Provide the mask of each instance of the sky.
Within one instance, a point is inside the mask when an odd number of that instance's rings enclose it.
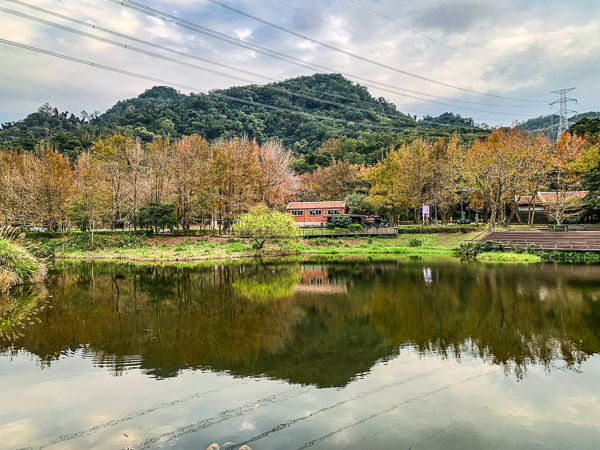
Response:
[[[569,107],[578,112],[600,110],[600,2],[596,0],[478,0],[217,0],[220,5],[208,0],[137,1],[141,4],[244,42],[238,46],[182,27],[173,22],[128,8],[108,0],[0,0],[0,39],[192,88],[178,88],[182,93],[199,92],[253,83],[260,84],[316,73],[341,73],[368,88],[372,95],[390,100],[400,111],[421,117],[450,111],[492,126],[504,125],[557,111],[548,104],[559,97],[550,91],[574,87],[578,88],[568,95],[580,102]],[[47,102],[53,107],[79,115],[82,110],[104,112],[118,101],[136,96],[159,83],[109,71],[0,42],[0,122],[19,120]],[[89,38],[15,15],[14,11],[66,27],[175,59],[189,65],[183,65]],[[140,43],[110,33],[31,9],[27,4],[144,41]],[[148,46],[147,42],[242,70],[247,74]],[[297,65],[268,55],[272,50],[297,59]],[[263,53],[244,46],[246,42],[269,50]],[[251,14],[263,22],[235,12],[223,5]],[[192,64],[218,72],[212,73],[188,66]],[[416,92],[397,91],[381,84]],[[305,64],[322,66],[316,69]]]

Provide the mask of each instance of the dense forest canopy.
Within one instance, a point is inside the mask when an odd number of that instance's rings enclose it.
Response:
[[[399,111],[396,106],[382,98],[373,98],[366,88],[337,75],[316,74],[262,86],[250,85],[215,91],[208,95],[182,94],[172,88],[164,86],[153,87],[136,98],[120,101],[103,114],[82,112],[78,116],[69,112],[61,112],[47,104],[21,121],[3,123],[0,132],[0,145],[20,150],[33,150],[39,141],[44,139],[73,161],[97,139],[117,131],[146,143],[150,142],[158,135],[172,139],[198,134],[210,141],[246,135],[260,142],[271,139],[279,139],[298,156],[310,154],[318,150],[325,141],[332,138],[349,140],[347,147],[366,163],[376,162],[381,156],[382,145],[388,148],[393,143],[399,144],[415,136],[448,136],[457,130],[467,142],[489,133],[486,129],[477,127],[472,120],[448,113],[436,118],[428,116],[421,121]],[[296,114],[256,106],[253,102],[299,112]],[[251,104],[223,98],[218,95],[238,98]],[[320,119],[315,116],[329,118],[335,120]]]
[[[399,111],[395,105],[382,98],[374,98],[365,87],[350,81],[338,74],[317,74],[264,85],[251,85],[212,91],[209,95],[183,94],[168,86],[155,86],[137,97],[118,102],[104,113],[81,111],[78,115],[68,111],[61,112],[47,103],[21,121],[3,123],[0,127],[0,148],[31,152],[43,141],[75,163],[83,151],[89,150],[96,141],[117,132],[147,144],[160,136],[174,141],[196,133],[211,142],[245,136],[260,143],[276,139],[292,151],[297,160],[293,167],[299,174],[312,173],[319,167],[327,167],[333,158],[354,164],[374,165],[383,160],[389,151],[420,137],[434,139],[442,137],[448,139],[454,132],[458,133],[461,144],[471,146],[475,140],[487,138],[491,131],[487,124],[476,124],[473,119],[449,112],[436,117],[424,116],[421,120]],[[518,126],[525,130],[548,133],[550,139],[556,139],[558,116],[548,115],[528,120]],[[591,112],[572,117],[571,122],[582,119],[570,130],[581,136],[598,134],[598,114]]]

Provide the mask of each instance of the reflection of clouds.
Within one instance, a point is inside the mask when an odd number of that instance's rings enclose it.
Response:
[[[29,419],[24,419],[4,424],[4,425],[0,426],[0,441],[5,448],[17,448],[23,441],[23,437],[26,436],[30,438],[37,435],[34,421]]]
[[[432,272],[431,268],[427,267],[425,268],[423,268],[423,275],[425,283],[425,284],[429,286],[432,285],[432,280],[433,282],[432,276]]]

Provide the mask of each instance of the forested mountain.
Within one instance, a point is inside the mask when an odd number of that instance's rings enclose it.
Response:
[[[457,130],[466,141],[487,135],[488,131],[474,126],[473,121],[448,113],[442,116],[421,121],[403,113],[385,99],[372,97],[366,88],[337,75],[316,74],[262,86],[252,85],[214,91],[207,95],[184,95],[169,87],[163,86],[154,87],[135,98],[119,102],[103,114],[82,112],[79,117],[67,112],[62,113],[47,104],[21,121],[2,124],[0,132],[0,146],[32,151],[41,138],[49,141],[72,161],[97,138],[116,131],[150,142],[158,135],[175,139],[196,133],[210,140],[247,135],[261,142],[270,139],[279,139],[298,156],[315,152],[327,140],[333,138],[344,139],[361,162],[374,163],[381,155],[382,146],[397,145],[418,135],[429,136],[447,136]],[[278,109],[271,109],[256,104],[268,105]],[[287,112],[281,109],[295,111],[299,114]]]
[[[270,139],[279,139],[298,156],[306,155],[301,172],[309,171],[329,159],[318,153],[323,143],[333,138],[340,139],[345,160],[359,164],[375,164],[391,146],[397,146],[418,136],[431,137],[447,137],[457,130],[463,143],[471,143],[477,138],[486,137],[490,131],[487,126],[479,126],[472,119],[448,112],[436,117],[426,116],[419,120],[398,110],[396,106],[382,98],[374,98],[367,89],[336,74],[317,74],[264,85],[251,85],[212,91],[209,95],[182,94],[169,86],[155,86],[135,98],[120,101],[104,113],[81,111],[78,116],[68,111],[61,112],[47,104],[20,121],[3,123],[0,128],[0,148],[11,148],[22,151],[33,150],[41,139],[47,141],[74,162],[82,151],[92,145],[94,141],[115,131],[138,138],[146,144],[159,135],[173,140],[197,133],[210,141],[247,135],[260,143]],[[552,138],[556,137],[558,115],[547,115],[532,119],[520,124],[523,129],[534,131],[548,131]],[[597,113],[589,112],[573,116],[571,124],[584,117],[595,118]]]
[[[551,114],[549,115],[545,115],[530,119],[520,124],[522,129],[534,132],[543,132],[547,133],[551,140],[556,140],[558,131],[559,117],[557,114]],[[600,112],[589,111],[581,114],[577,114],[569,118],[569,123],[574,124],[584,118],[592,119],[599,116]]]

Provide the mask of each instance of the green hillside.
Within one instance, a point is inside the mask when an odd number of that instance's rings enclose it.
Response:
[[[261,86],[252,85],[214,91],[207,95],[184,95],[169,87],[159,86],[148,90],[136,98],[120,101],[104,113],[82,114],[78,117],[68,112],[60,112],[47,104],[21,121],[2,124],[0,132],[0,146],[32,151],[41,138],[49,141],[73,160],[96,139],[115,130],[138,138],[147,143],[159,135],[173,139],[197,133],[209,140],[247,135],[261,142],[273,138],[280,139],[298,155],[314,153],[326,139],[343,137],[354,140],[355,153],[362,154],[366,163],[375,163],[383,145],[388,148],[390,143],[397,144],[418,135],[429,136],[447,136],[457,130],[465,140],[472,141],[478,136],[486,136],[488,131],[475,127],[473,121],[448,113],[438,118],[428,117],[421,121],[401,112],[391,103],[382,98],[373,98],[366,88],[337,75],[316,74]],[[268,105],[279,109],[270,109],[254,103]]]
[[[557,114],[551,114],[549,115],[545,115],[530,119],[520,124],[523,129],[535,132],[542,132],[547,133],[551,140],[556,140],[558,131],[559,117]],[[585,118],[592,119],[598,116],[600,112],[591,111],[575,115],[568,119],[570,124],[574,124]]]

